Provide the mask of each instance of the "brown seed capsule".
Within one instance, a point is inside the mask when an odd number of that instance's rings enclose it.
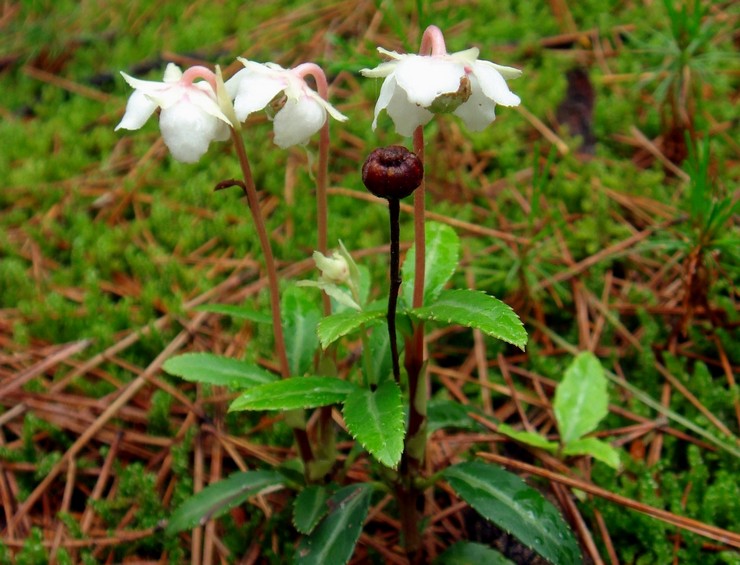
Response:
[[[410,195],[421,183],[423,176],[423,166],[421,161],[415,154],[404,147],[395,145],[376,149],[367,157],[362,169],[362,179],[367,189],[376,196],[387,199],[401,199]]]

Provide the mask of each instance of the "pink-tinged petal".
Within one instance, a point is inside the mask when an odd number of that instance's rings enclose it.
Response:
[[[396,88],[387,106],[386,110],[393,121],[397,133],[403,136],[410,137],[418,126],[427,124],[433,118],[433,113],[420,106],[409,101],[404,90]]]
[[[304,96],[298,99],[288,99],[285,105],[276,115],[274,119],[274,141],[279,147],[284,148],[304,143],[323,126],[327,118],[326,111],[322,104],[308,96]]]
[[[520,104],[520,98],[509,90],[509,88],[501,73],[493,67],[493,64],[487,64],[483,61],[477,61],[473,68],[473,74],[477,79],[484,94],[493,101],[504,106],[516,106]]]
[[[463,66],[453,60],[435,57],[419,56],[408,56],[399,62],[394,74],[398,84],[407,94],[409,101],[424,107],[429,107],[437,97],[443,94],[456,92],[460,86],[460,79],[466,74]]]
[[[223,122],[201,111],[197,105],[185,101],[162,110],[160,117],[160,129],[165,143],[176,160],[187,163],[196,162],[207,150],[209,145],[218,135],[224,133],[219,128]]]
[[[495,118],[495,102],[486,96],[475,76],[470,76],[472,94],[469,99],[455,110],[453,113],[462,119],[468,129],[472,131],[481,131],[491,123]]]
[[[157,108],[157,104],[155,103],[140,90],[135,90],[129,98],[124,115],[120,123],[116,126],[115,130],[121,129],[134,130],[140,129]]]

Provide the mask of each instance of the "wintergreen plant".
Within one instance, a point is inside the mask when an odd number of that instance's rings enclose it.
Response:
[[[232,137],[244,179],[219,182],[218,190],[237,185],[246,193],[263,253],[269,283],[272,327],[279,372],[271,372],[258,364],[204,352],[174,356],[165,363],[164,369],[187,380],[226,387],[238,393],[229,411],[280,411],[294,434],[298,457],[276,468],[238,472],[196,494],[176,510],[167,524],[168,535],[196,526],[265,491],[287,490],[295,493],[292,523],[303,536],[295,549],[296,563],[345,563],[351,558],[374,497],[393,494],[409,561],[420,564],[425,558],[422,542],[425,494],[445,482],[481,516],[498,524],[553,563],[580,563],[578,544],[556,509],[537,491],[504,469],[479,461],[462,462],[426,473],[428,379],[423,327],[429,324],[452,324],[476,329],[524,350],[528,336],[514,310],[493,296],[475,290],[446,288],[457,267],[460,243],[452,228],[424,221],[423,125],[438,113],[455,113],[472,129],[481,129],[493,121],[495,104],[516,105],[520,99],[509,90],[504,79],[518,76],[520,71],[477,59],[477,48],[448,55],[441,31],[432,25],[424,34],[420,56],[381,51],[394,60],[364,74],[385,78],[375,114],[386,108],[401,135],[414,135],[415,153],[399,145],[374,150],[363,167],[363,181],[370,192],[388,201],[391,239],[387,301],[371,297],[368,270],[357,263],[340,242],[338,250],[328,253],[326,186],[328,159],[328,117],[345,118],[326,101],[326,80],[318,66],[309,63],[290,69],[241,60],[245,67],[224,83],[220,74],[201,67],[184,71],[169,67],[162,84],[125,78],[135,89],[119,128],[138,129],[159,107],[161,132],[174,158],[189,162],[202,158],[211,143]],[[282,147],[305,142],[317,131],[322,130],[317,185],[318,249],[314,256],[321,277],[286,287],[281,299],[270,242],[260,212],[257,193],[240,133],[242,120],[263,107],[274,112],[275,143]],[[401,267],[399,214],[400,200],[414,194],[415,240]],[[359,363],[340,373],[333,355],[350,339],[363,343]],[[357,441],[349,454],[337,453],[332,413],[339,408],[347,431]],[[260,316],[231,305],[212,305],[209,310],[265,322]],[[352,483],[349,470],[362,459],[370,480]],[[319,409],[316,427],[309,428],[304,410]],[[454,550],[461,554],[479,551],[476,545],[461,545]],[[309,74],[316,80],[317,93],[304,80]]]

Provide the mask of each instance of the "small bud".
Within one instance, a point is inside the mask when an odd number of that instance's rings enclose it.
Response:
[[[423,165],[417,155],[402,146],[390,146],[383,148],[377,148],[369,155],[362,168],[362,179],[367,189],[376,196],[387,199],[401,199],[410,195],[421,183],[423,176]]]
[[[313,254],[313,258],[317,267],[321,272],[321,279],[327,282],[335,284],[343,284],[348,282],[350,274],[349,270],[349,266],[345,258],[339,252],[335,251],[329,258],[316,250]]]

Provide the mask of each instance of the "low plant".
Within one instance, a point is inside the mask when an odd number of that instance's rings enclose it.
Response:
[[[285,489],[295,493],[291,523],[302,535],[294,553],[296,563],[346,563],[352,556],[371,504],[377,496],[392,495],[400,521],[403,545],[411,563],[424,562],[425,497],[443,495],[443,482],[486,519],[498,524],[553,563],[579,563],[580,551],[573,535],[556,509],[539,492],[502,468],[480,461],[465,461],[428,472],[425,467],[428,421],[429,376],[426,371],[425,327],[434,324],[467,326],[524,349],[528,336],[514,310],[493,296],[473,290],[445,288],[457,267],[460,242],[451,227],[425,223],[423,126],[437,114],[454,113],[472,130],[484,129],[495,119],[495,105],[514,106],[520,102],[504,81],[518,76],[520,71],[478,59],[478,49],[448,54],[441,31],[432,25],[425,31],[419,56],[378,49],[390,60],[362,74],[384,79],[375,111],[374,128],[385,109],[399,134],[414,139],[414,153],[399,145],[374,150],[362,168],[363,183],[372,194],[387,201],[389,211],[390,253],[387,301],[374,300],[367,272],[343,245],[329,255],[326,190],[329,148],[329,115],[340,121],[347,119],[327,102],[327,82],[320,68],[310,62],[291,69],[241,60],[244,68],[224,83],[219,69],[168,67],[163,82],[142,81],[123,75],[134,90],[119,128],[138,129],[159,107],[161,135],[175,158],[188,163],[201,159],[212,142],[232,139],[244,178],[219,182],[216,190],[239,187],[246,195],[260,241],[269,283],[271,315],[268,320],[232,305],[212,305],[208,309],[271,324],[278,370],[268,370],[259,364],[207,353],[189,353],[168,359],[164,369],[187,380],[227,387],[238,394],[229,411],[279,410],[293,432],[298,456],[277,468],[242,471],[208,487],[177,508],[166,526],[168,535],[196,527],[260,493]],[[276,144],[282,147],[305,143],[314,133],[321,132],[317,181],[317,251],[314,255],[321,277],[285,288],[281,299],[276,268],[247,154],[240,135],[241,124],[252,112],[265,108],[273,117]],[[414,245],[400,266],[400,200],[414,194]],[[337,363],[338,351],[358,339],[363,349],[358,364],[341,371]],[[342,425],[357,442],[348,453],[338,451],[334,420],[341,405]],[[482,550],[474,545],[457,545],[452,552],[470,556]],[[351,468],[362,463],[364,480],[352,480]],[[313,78],[319,92],[308,86],[307,77]],[[317,410],[316,417],[307,418],[305,410]],[[569,436],[568,446],[582,439]]]

